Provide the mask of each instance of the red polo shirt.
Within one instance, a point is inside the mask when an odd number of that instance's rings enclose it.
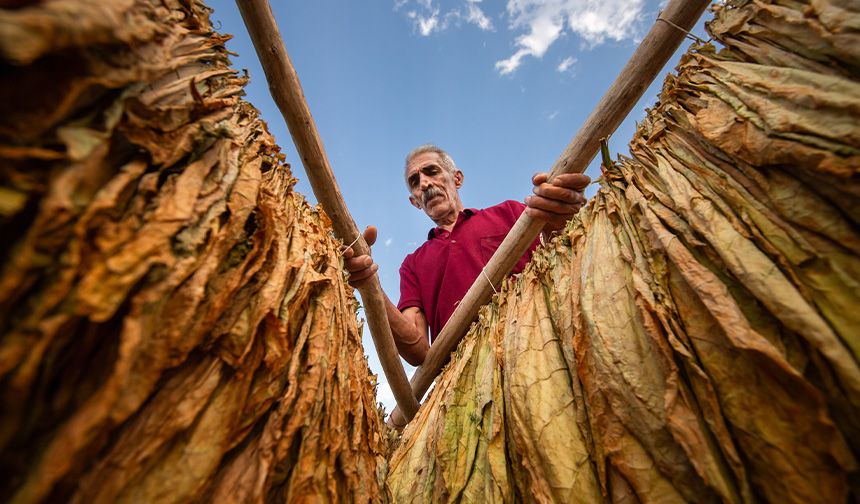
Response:
[[[401,286],[401,296],[397,307],[401,311],[408,307],[417,307],[422,310],[430,326],[431,342],[435,339],[457,306],[525,208],[524,203],[508,200],[498,205],[481,210],[467,209],[460,212],[453,228],[450,232],[437,227],[429,232],[427,241],[414,252],[405,258],[400,268]],[[511,272],[519,274],[526,265],[539,242],[537,238]]]

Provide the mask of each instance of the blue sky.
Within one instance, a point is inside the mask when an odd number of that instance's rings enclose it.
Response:
[[[649,0],[327,0],[271,0],[273,10],[343,194],[359,228],[376,224],[380,235],[373,251],[383,288],[396,304],[399,294],[398,268],[403,258],[423,242],[433,222],[409,204],[403,174],[403,157],[415,146],[430,142],[446,148],[466,177],[460,196],[467,207],[485,208],[507,199],[521,200],[531,192],[531,174],[549,170],[628,59],[657,16],[661,2]],[[299,181],[296,189],[315,201],[285,124],[271,98],[264,76],[233,0],[209,0],[217,31],[234,35],[227,47],[239,55],[232,59],[235,68],[250,71],[247,99],[261,111]],[[646,106],[653,105],[665,74],[677,63],[678,53],[609,142],[613,153],[624,153]],[[368,334],[364,344],[373,371],[380,375],[379,399],[389,411],[394,403]],[[587,172],[595,180],[600,170],[595,161]],[[694,33],[703,36],[700,22]],[[595,184],[586,193],[595,193]]]

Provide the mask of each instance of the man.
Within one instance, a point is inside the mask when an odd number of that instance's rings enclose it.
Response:
[[[550,184],[546,173],[538,173],[532,179],[534,195],[527,197],[524,204],[514,201],[508,201],[483,210],[467,209],[461,202],[458,191],[463,184],[464,175],[445,151],[433,145],[422,145],[407,155],[405,177],[412,205],[426,213],[437,227],[430,231],[427,241],[405,259],[401,268],[401,299],[397,307],[386,297],[387,315],[398,350],[405,360],[415,366],[422,364],[429,347],[495,250],[523,211],[533,218],[545,222],[543,233],[548,235],[561,229],[567,220],[575,214],[585,202],[583,191],[591,179],[581,174],[558,175]],[[345,267],[350,274],[350,285],[361,288],[379,268],[368,255],[355,257],[349,247],[344,253]],[[537,240],[516,266],[513,273],[519,273],[530,258]],[[372,245],[376,239],[376,228],[370,227],[363,233],[367,244]],[[428,328],[431,338],[428,342]]]

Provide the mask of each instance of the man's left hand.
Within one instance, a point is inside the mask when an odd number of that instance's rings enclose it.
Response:
[[[562,229],[566,223],[586,202],[583,192],[585,188],[591,181],[590,177],[583,174],[562,174],[555,176],[550,184],[547,173],[538,173],[532,177],[534,195],[524,199],[527,206],[525,211],[531,218],[545,222],[544,233],[550,233]]]

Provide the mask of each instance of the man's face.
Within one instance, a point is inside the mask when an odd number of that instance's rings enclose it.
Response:
[[[442,165],[439,154],[432,152],[418,154],[409,163],[406,170],[406,180],[410,193],[410,202],[417,208],[422,209],[435,223],[452,215],[454,220],[462,207],[458,193],[463,181],[463,173],[458,170],[453,174]]]

